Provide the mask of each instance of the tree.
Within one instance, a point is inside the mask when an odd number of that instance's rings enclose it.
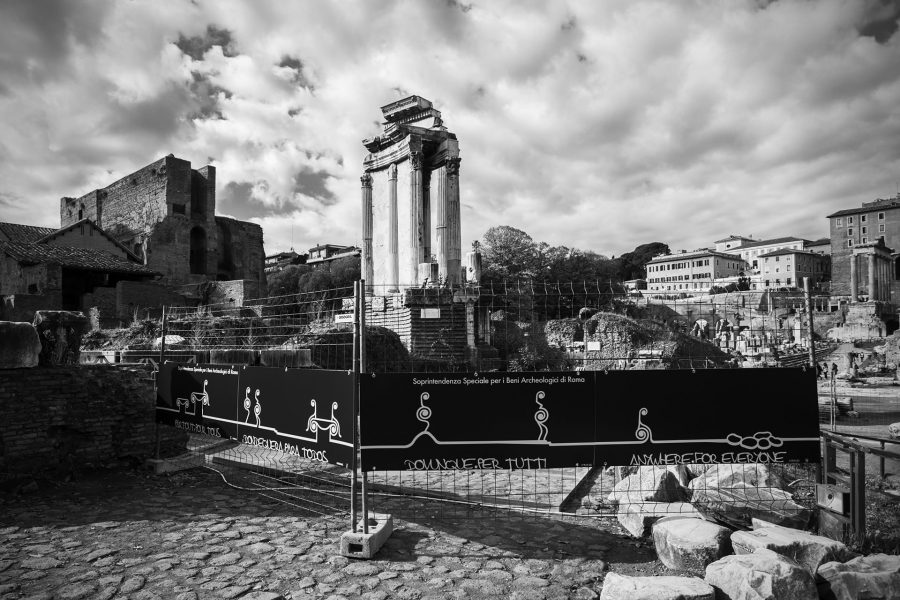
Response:
[[[619,258],[619,263],[618,276],[623,281],[634,279],[641,279],[646,278],[646,264],[655,256],[662,254],[670,254],[669,246],[661,242],[652,242],[637,246],[633,251],[623,254]]]
[[[533,278],[539,264],[538,253],[538,247],[530,235],[516,228],[504,225],[492,227],[485,232],[482,245],[483,275],[486,279],[498,279]]]

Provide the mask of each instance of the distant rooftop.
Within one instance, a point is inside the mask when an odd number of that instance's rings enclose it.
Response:
[[[743,249],[764,246],[784,243],[788,243],[800,241],[807,244],[811,241],[802,238],[792,237],[782,237],[780,238],[776,238],[748,243],[743,245],[739,248],[735,249]]]
[[[4,253],[22,263],[31,264],[55,264],[66,268],[113,273],[155,275],[156,272],[143,265],[119,258],[111,253],[102,250],[87,248],[54,246],[45,244],[33,243],[0,242],[0,252]]]
[[[56,231],[56,229],[43,227],[39,227],[12,223],[0,222],[0,241],[7,241],[21,243],[33,243],[38,241]]]
[[[863,203],[861,207],[840,210],[827,216],[827,218],[832,218],[847,215],[852,215],[871,212],[875,210],[884,209],[891,209],[900,208],[900,193],[896,198],[882,199],[877,199],[873,202]]]

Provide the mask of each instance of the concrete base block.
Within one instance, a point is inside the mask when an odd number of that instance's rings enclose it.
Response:
[[[391,534],[393,530],[392,516],[385,514],[372,514],[370,517],[369,534],[362,533],[362,523],[359,524],[357,532],[346,532],[341,535],[340,548],[341,555],[349,558],[372,559]]]

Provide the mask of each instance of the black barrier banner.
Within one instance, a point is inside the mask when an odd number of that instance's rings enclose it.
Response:
[[[192,432],[215,436],[322,462],[349,466],[354,451],[353,376],[345,371],[308,370],[212,365],[183,365],[168,363],[161,366],[158,376],[157,405],[157,421]]]
[[[817,391],[814,371],[803,369],[729,369],[689,371],[622,371],[573,373],[403,374],[363,375],[360,388],[361,458],[365,470],[422,470],[548,468],[585,465],[656,465],[706,463],[817,462],[819,458]]]
[[[593,374],[544,373],[434,374],[391,374],[363,375],[361,382],[361,423],[363,464],[366,470],[401,469],[421,470],[462,469],[527,469],[592,464],[593,452],[591,447],[576,442],[594,439]],[[550,446],[551,422],[567,425],[552,428],[553,440],[564,445]]]

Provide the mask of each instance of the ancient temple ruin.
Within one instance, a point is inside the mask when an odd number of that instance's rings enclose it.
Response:
[[[381,107],[385,120],[382,133],[362,142],[370,153],[364,161],[364,173],[362,177],[363,231],[362,274],[371,290],[378,287],[397,292],[401,286],[417,286],[427,282],[457,284],[462,283],[459,177],[459,148],[456,136],[444,126],[440,112],[433,108],[431,102],[418,96],[411,96]]]
[[[462,261],[460,220],[459,147],[457,137],[445,127],[441,115],[427,99],[411,96],[381,107],[384,120],[382,134],[362,141],[369,153],[365,159],[362,178],[362,275],[366,282],[367,323],[395,330],[409,351],[417,356],[430,357],[439,346],[441,359],[469,360],[488,352],[490,324],[487,304],[482,305],[478,291],[474,288],[480,277],[480,254],[475,250],[466,254],[465,267]]]

